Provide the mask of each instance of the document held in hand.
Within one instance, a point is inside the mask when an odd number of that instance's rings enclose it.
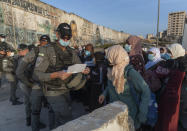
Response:
[[[79,73],[84,71],[86,67],[86,64],[74,64],[76,65],[69,66],[67,72],[68,73]]]

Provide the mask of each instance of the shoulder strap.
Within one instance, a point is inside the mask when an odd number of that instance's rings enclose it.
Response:
[[[69,47],[66,48],[68,53],[70,54],[68,55],[73,55],[73,49],[72,49]]]
[[[37,63],[36,62],[39,52],[39,47],[35,47],[34,49],[35,55],[34,60],[32,64],[33,66]]]

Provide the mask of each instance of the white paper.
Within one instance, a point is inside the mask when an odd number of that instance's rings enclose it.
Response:
[[[86,64],[74,64],[76,65],[69,66],[67,72],[68,73],[79,73],[84,71],[86,67]]]

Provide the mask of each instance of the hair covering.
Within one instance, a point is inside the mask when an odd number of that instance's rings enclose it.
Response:
[[[129,64],[129,57],[127,53],[122,46],[118,45],[116,45],[111,47],[106,50],[106,56],[108,60],[113,66],[113,68],[112,69],[108,69],[108,71],[107,75],[108,79],[112,81],[114,88],[115,86],[116,91],[118,94],[123,93],[124,89],[124,85],[126,81],[126,79],[124,77],[124,71],[125,67]]]
[[[153,66],[162,60],[160,53],[160,50],[158,48],[154,47],[150,49],[147,51],[154,53],[155,55],[154,59],[152,60],[154,61],[148,61],[146,65],[145,64],[145,68],[146,70]]]
[[[183,46],[177,43],[171,45],[167,48],[171,51],[173,57],[171,58],[176,59],[177,58],[185,55],[185,49],[182,47]]]
[[[128,36],[127,43],[131,45],[131,50],[129,54],[129,56],[132,56],[137,55],[139,55],[137,54],[142,55],[142,51],[141,40],[139,37],[135,36],[130,36],[129,38]]]

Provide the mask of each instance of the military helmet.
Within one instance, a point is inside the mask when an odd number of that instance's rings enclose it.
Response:
[[[71,27],[69,24],[65,23],[61,23],[58,27],[56,31],[59,32],[61,38],[63,39],[67,37],[68,40],[70,40],[72,36],[72,32]]]
[[[6,35],[2,34],[0,34],[1,39],[2,38],[6,38]]]
[[[19,44],[18,46],[18,50],[23,50],[28,49],[28,46],[25,44]]]
[[[6,47],[4,46],[0,46],[0,51],[6,51]]]
[[[43,35],[40,37],[40,41],[45,41],[50,42],[50,37],[47,35]]]

